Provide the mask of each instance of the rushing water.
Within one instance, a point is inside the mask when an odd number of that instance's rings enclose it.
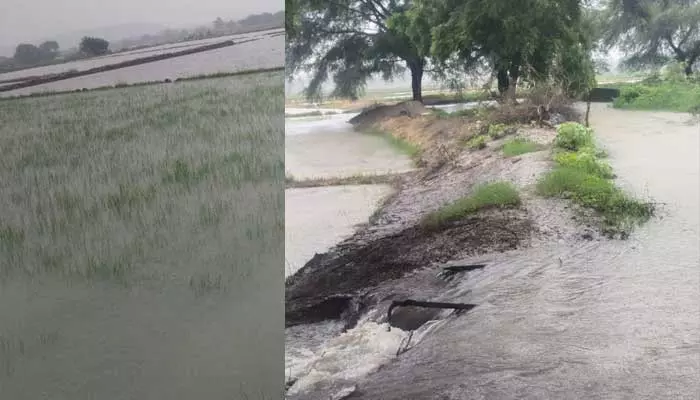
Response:
[[[412,168],[410,160],[396,151],[381,137],[353,132],[346,122],[352,115],[343,114],[323,117],[288,119],[286,125],[285,162],[287,173],[297,179],[341,177],[359,174],[370,174],[404,172]],[[286,190],[285,227],[285,250],[287,262],[284,275],[290,275],[305,264],[315,253],[322,253],[353,233],[357,225],[366,222],[383,197],[389,194],[391,190],[387,185],[350,185],[344,186],[292,189]],[[317,350],[333,348],[324,343],[325,339],[333,336],[339,332],[340,326],[331,323],[308,327],[287,329],[285,365],[288,376],[297,376],[307,370],[311,364],[317,361]],[[357,333],[337,339],[335,347],[354,348],[350,344],[369,336],[367,332],[376,332],[379,326],[365,326],[366,334]],[[381,342],[375,342],[386,359],[385,350],[395,347],[393,342],[400,332],[395,332],[392,336]],[[380,364],[361,362],[354,370],[354,376],[362,376]],[[329,377],[324,371],[307,374],[306,385]],[[338,351],[337,356],[347,359],[348,354]],[[303,387],[303,381],[296,387]]]
[[[441,298],[445,300],[476,303],[478,307],[461,317],[452,317],[418,330],[411,349],[397,358],[394,351],[407,333],[374,328],[361,322],[355,330],[317,347],[299,383],[337,381],[336,389],[357,384],[360,390],[353,398],[372,399],[626,399],[700,399],[700,216],[698,212],[700,185],[700,126],[687,124],[688,114],[613,111],[605,105],[593,105],[591,121],[603,146],[610,152],[610,160],[620,177],[620,184],[639,195],[665,204],[660,216],[637,230],[630,240],[577,243],[537,243],[534,247],[470,261],[488,261],[488,267],[451,283]],[[298,398],[329,398],[324,395],[301,394]],[[355,373],[363,363],[365,374]]]

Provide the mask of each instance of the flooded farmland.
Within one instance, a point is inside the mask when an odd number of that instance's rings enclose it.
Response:
[[[280,398],[283,375],[282,312],[283,218],[283,72],[276,72],[187,82],[2,101],[0,105],[0,260],[0,399],[183,399]]]
[[[132,84],[142,82],[159,81],[203,75],[246,70],[278,67],[283,64],[284,54],[284,36],[263,36],[259,40],[207,51],[139,65],[88,75],[0,93],[0,96],[14,96],[40,92],[67,91],[84,88],[89,89],[119,84]],[[106,59],[105,64],[115,63]]]
[[[399,356],[396,352],[409,333],[364,321],[341,336],[342,324],[328,323],[287,329],[287,346],[296,350],[291,358],[288,353],[287,370],[308,372],[292,387],[293,399],[324,399],[334,392],[353,393],[348,399],[478,399],[505,398],[522,399],[565,398],[696,399],[700,394],[700,357],[700,308],[700,216],[697,205],[700,201],[700,125],[688,123],[688,114],[615,111],[606,105],[594,105],[590,120],[602,145],[608,152],[620,184],[628,190],[663,205],[660,216],[642,227],[627,241],[585,240],[536,241],[522,249],[457,261],[461,264],[486,263],[486,267],[449,282],[435,297],[439,301],[462,302],[478,305],[464,316],[442,315],[437,322],[423,325],[414,333],[411,348]],[[546,218],[555,227],[574,223],[555,214]],[[331,390],[307,391],[313,384],[332,382]],[[422,298],[420,287],[414,287],[411,297]]]
[[[219,37],[152,47],[136,50],[128,51],[87,59],[58,64],[26,69],[10,72],[0,74],[0,81],[25,77],[30,76],[37,76],[61,73],[72,70],[82,71],[93,68],[157,54],[161,54],[186,48],[203,46],[228,40],[241,41],[253,38],[263,38],[278,30],[265,31]]]
[[[380,136],[364,134],[352,131],[351,125],[345,122],[353,116],[344,114],[320,118],[287,118],[285,125],[285,168],[287,176],[296,179],[330,178],[405,172],[413,169],[410,159],[393,148]],[[350,185],[286,190],[286,275],[290,275],[305,264],[316,253],[322,253],[339,241],[353,233],[356,225],[366,223],[382,199],[391,193],[391,188],[385,185]]]

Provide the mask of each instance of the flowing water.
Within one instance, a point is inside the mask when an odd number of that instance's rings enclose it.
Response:
[[[479,307],[460,317],[452,316],[417,330],[411,349],[398,357],[394,353],[408,333],[365,323],[335,339],[311,347],[309,362],[294,364],[305,372],[292,392],[301,393],[316,382],[336,381],[335,389],[358,384],[359,390],[353,398],[374,399],[634,399],[700,399],[700,212],[700,126],[688,124],[688,114],[634,112],[613,110],[606,105],[593,105],[590,121],[602,145],[607,149],[622,186],[641,196],[649,196],[656,202],[665,203],[658,217],[637,230],[630,240],[575,243],[535,243],[533,247],[504,254],[489,255],[473,261],[486,261],[488,266],[451,283],[442,296],[444,300],[475,303]],[[306,393],[297,398],[329,398]],[[324,330],[316,327],[316,333],[328,335],[329,323]]]
[[[343,114],[323,117],[286,119],[285,164],[288,174],[297,179],[340,177],[361,174],[378,174],[407,171],[413,168],[409,159],[396,151],[382,137],[354,132],[346,121],[354,115]],[[316,253],[323,253],[355,231],[358,224],[366,223],[382,199],[392,191],[387,185],[349,185],[343,186],[291,189],[285,191],[285,255],[287,262],[284,275],[290,275],[301,267]],[[292,328],[287,330],[285,365],[288,376],[296,376],[314,361],[315,352],[325,346],[325,339],[338,333],[341,327],[333,322],[310,327]],[[356,370],[356,376],[362,376],[374,367],[365,363]],[[385,341],[385,345],[377,344],[380,349],[394,347],[391,341]],[[361,339],[367,335],[356,334],[345,342]],[[325,375],[308,377],[313,383]],[[368,332],[376,330],[369,327]]]

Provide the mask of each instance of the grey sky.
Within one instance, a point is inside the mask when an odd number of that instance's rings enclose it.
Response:
[[[55,34],[132,23],[150,23],[178,27],[186,26],[213,21],[218,16],[227,19],[244,17],[250,14],[264,12],[276,12],[284,9],[284,0],[98,0],[0,0],[0,46],[14,45],[21,41],[33,41],[48,38]]]

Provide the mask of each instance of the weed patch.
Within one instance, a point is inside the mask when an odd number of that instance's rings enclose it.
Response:
[[[466,146],[471,149],[478,150],[483,149],[487,147],[487,139],[485,135],[479,135],[472,138],[468,141],[467,142]]]
[[[488,134],[491,138],[495,139],[499,139],[505,137],[506,133],[507,125],[498,123],[497,124],[493,124],[489,126],[488,130]]]
[[[618,236],[626,238],[634,227],[648,221],[656,211],[653,204],[642,202],[628,195],[616,186],[613,180],[614,174],[610,165],[600,160],[600,151],[594,147],[592,130],[575,123],[566,123],[559,126],[555,145],[558,149],[553,156],[557,166],[537,182],[537,193],[543,196],[569,199],[580,206],[593,210],[602,217],[602,232],[612,237]]]
[[[586,148],[590,148],[594,146],[594,140],[592,130],[576,122],[567,122],[557,126],[557,135],[554,142],[555,147],[563,150],[572,151],[577,151]]]
[[[688,112],[692,113],[695,108],[700,106],[700,83],[692,82],[686,82],[651,81],[632,85],[620,86],[620,96],[613,101],[613,107],[622,109],[643,110],[658,110],[680,112]]]
[[[508,141],[504,144],[502,150],[505,157],[511,157],[520,155],[541,150],[541,146],[537,143],[523,138],[515,138]]]
[[[496,182],[481,185],[475,188],[474,193],[467,197],[461,199],[425,216],[421,222],[422,226],[427,229],[437,229],[443,227],[448,224],[463,218],[478,211],[491,208],[507,208],[519,206],[521,204],[521,200],[516,188],[511,184],[507,182]]]

